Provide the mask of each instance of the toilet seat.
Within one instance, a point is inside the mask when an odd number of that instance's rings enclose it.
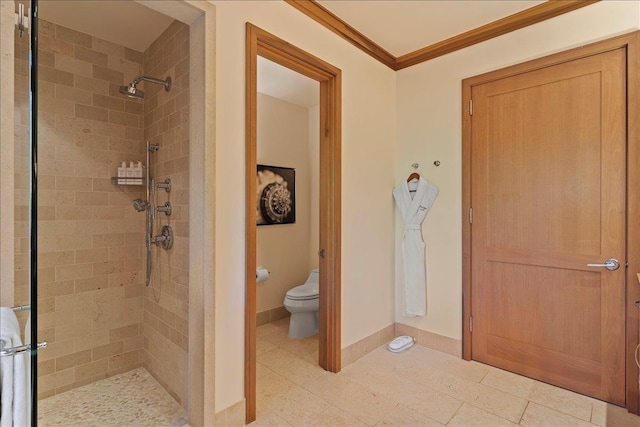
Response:
[[[303,338],[318,334],[319,326],[318,312],[319,310],[319,270],[312,270],[304,284],[294,287],[287,292],[283,302],[284,306],[291,314],[288,335],[291,338]]]
[[[289,290],[286,294],[286,298],[298,301],[319,299],[319,289],[318,285],[314,283],[309,283],[311,284],[306,284],[297,286]]]

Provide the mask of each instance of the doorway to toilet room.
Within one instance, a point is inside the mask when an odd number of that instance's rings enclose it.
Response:
[[[463,84],[463,105],[470,106],[463,123],[464,207],[469,219],[464,227],[464,251],[463,314],[465,321],[463,356],[627,408],[630,412],[639,413],[638,371],[633,353],[638,345],[638,311],[634,304],[640,294],[637,284],[639,231],[637,225],[638,196],[635,184],[640,174],[638,133],[633,118],[637,116],[636,98],[640,89],[634,76],[638,65],[638,32],[465,80]]]
[[[317,298],[318,338],[304,338],[296,346],[282,346],[281,351],[304,351],[308,360],[328,371],[340,371],[340,235],[341,71],[331,65],[248,23],[247,28],[246,67],[246,294],[245,317],[245,381],[246,423],[256,420],[256,389],[257,349],[257,314],[259,310],[261,325],[270,315],[273,320],[286,315],[283,305],[297,317],[307,315],[300,312],[301,306],[310,303],[297,295],[291,296],[291,288],[307,283],[302,287],[309,287],[309,279],[316,277],[310,270],[319,269],[319,294]],[[300,110],[290,98],[284,102],[272,93],[259,93],[261,75],[266,71],[275,70],[290,82],[299,79],[312,80],[311,90],[319,102]],[[270,212],[269,205],[261,206],[258,189],[266,190],[264,178],[269,176],[285,200],[293,199],[282,212]],[[270,278],[257,289],[255,272],[259,262],[268,270],[272,270]],[[274,323],[275,338],[287,340],[288,318]],[[294,122],[276,124],[284,115],[284,109],[297,116],[302,125],[296,133]],[[277,259],[278,252],[290,252],[291,263]],[[264,105],[272,109],[258,112]],[[288,146],[284,139],[294,138]],[[278,295],[268,295],[273,288]],[[309,357],[313,351],[318,357]],[[300,336],[301,328],[294,335]]]

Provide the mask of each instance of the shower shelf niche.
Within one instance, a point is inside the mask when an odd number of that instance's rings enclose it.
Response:
[[[134,178],[111,177],[111,181],[112,185],[123,186],[143,186],[144,182],[143,178],[138,177]]]

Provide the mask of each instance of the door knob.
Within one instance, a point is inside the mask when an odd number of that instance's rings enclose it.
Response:
[[[600,264],[598,263],[591,263],[587,264],[587,267],[602,267],[606,268],[611,271],[619,269],[620,265],[619,261],[613,258],[606,260],[605,263]]]

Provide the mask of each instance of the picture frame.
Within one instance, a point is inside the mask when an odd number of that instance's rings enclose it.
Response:
[[[296,222],[296,208],[295,169],[286,167],[263,165],[258,164],[257,167],[257,200],[256,225],[292,224]]]

